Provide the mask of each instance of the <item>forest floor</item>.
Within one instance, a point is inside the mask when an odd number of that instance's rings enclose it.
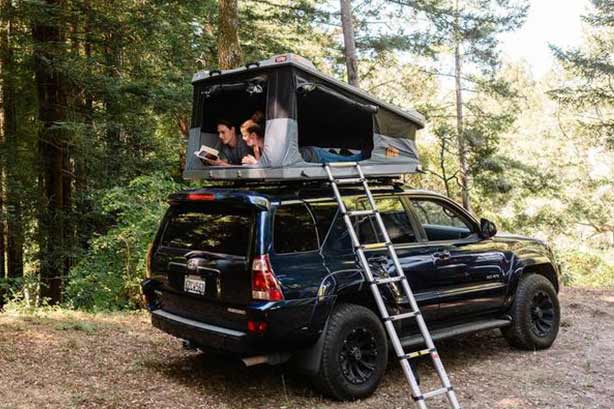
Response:
[[[0,314],[0,408],[220,408],[302,408],[364,409],[369,408],[414,408],[398,363],[390,364],[383,383],[371,398],[352,403],[333,402],[318,395],[309,385],[307,379],[285,367],[258,366],[246,369],[240,363],[201,353],[182,350],[179,341],[151,327],[146,313],[89,314],[61,310],[36,314],[19,314],[7,312]],[[558,340],[550,350],[535,352],[512,350],[496,330],[440,342],[439,350],[464,408],[494,409],[541,408],[614,408],[614,291],[574,289],[562,291],[562,325]],[[423,384],[433,384],[435,378],[424,361],[419,366]],[[428,408],[448,408],[440,400]]]

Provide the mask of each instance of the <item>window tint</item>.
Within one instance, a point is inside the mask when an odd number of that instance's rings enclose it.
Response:
[[[320,241],[321,242],[324,240],[338,211],[338,207],[337,202],[313,202],[309,204],[309,206],[316,221],[317,228]]]
[[[411,199],[417,217],[424,229],[429,241],[458,239],[466,237],[473,233],[473,226],[464,216],[455,209],[441,202],[427,199]]]
[[[375,201],[385,225],[390,238],[393,243],[405,243],[416,242],[416,236],[404,207],[399,198],[376,198]],[[377,222],[374,216],[354,216],[352,219],[353,225],[358,235],[359,241],[363,244],[375,243],[385,241],[377,226]],[[327,243],[327,248],[334,250],[343,250],[352,249],[351,240],[344,221],[339,215],[336,220]],[[346,199],[345,203],[348,210],[364,210],[371,209],[365,197]]]
[[[171,209],[169,218],[160,245],[182,249],[208,251],[218,253],[243,256],[247,255],[253,218],[252,212],[248,209],[244,208],[221,207],[216,205],[183,205]]]
[[[406,211],[399,197],[392,198],[376,198],[375,201],[389,236],[392,243],[408,243],[416,241],[416,236],[409,219]],[[372,228],[377,234],[377,241],[383,241],[384,239],[379,232],[376,225],[376,221],[373,216],[369,216]],[[362,200],[360,206],[364,209],[370,209],[368,201]]]
[[[318,249],[318,240],[315,225],[312,216],[304,204],[281,205],[275,212],[274,223],[274,246],[276,253],[288,253],[309,251]]]

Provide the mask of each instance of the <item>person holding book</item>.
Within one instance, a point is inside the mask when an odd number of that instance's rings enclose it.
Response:
[[[201,151],[205,152],[205,157],[198,155],[203,161],[212,166],[222,166],[241,165],[243,157],[253,154],[253,151],[237,133],[234,125],[230,122],[224,119],[217,120],[217,130],[219,142],[215,149],[205,149],[201,148]],[[215,150],[219,151],[219,155],[215,155]]]

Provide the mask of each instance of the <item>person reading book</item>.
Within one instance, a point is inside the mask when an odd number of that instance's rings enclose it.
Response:
[[[217,130],[219,141],[218,145],[213,150],[208,147],[203,147],[208,149],[202,149],[196,153],[206,164],[213,166],[222,166],[241,165],[243,157],[253,154],[253,150],[249,147],[243,139],[237,135],[235,126],[230,122],[224,119],[217,120]],[[215,151],[219,151],[219,155],[216,158]],[[205,152],[199,156],[198,152]]]
[[[243,139],[248,146],[253,149],[253,155],[249,154],[242,158],[242,164],[247,165],[253,164],[257,164],[261,157],[264,146],[264,131],[261,126],[254,122],[251,126],[246,127],[246,128],[243,132]]]

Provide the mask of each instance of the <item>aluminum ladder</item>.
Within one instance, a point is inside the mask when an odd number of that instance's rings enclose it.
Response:
[[[393,244],[390,238],[371,192],[366,178],[358,162],[333,162],[323,164],[348,231],[354,248],[371,290],[390,340],[411,389],[412,397],[420,409],[427,409],[426,400],[433,397],[445,394],[451,407],[455,409],[461,408],[420,310],[401,266]],[[409,359],[430,355],[434,366],[441,383],[441,388],[422,393],[409,363]],[[393,322],[410,318],[415,319],[424,340],[427,349],[414,352],[407,353],[402,346]],[[382,297],[379,285],[400,282],[409,302],[412,311],[394,315],[389,314]],[[384,242],[361,245],[351,220],[351,216],[373,216]],[[371,208],[367,210],[348,211],[344,203],[339,190],[339,185],[355,185],[361,183]],[[397,275],[384,278],[375,278],[370,267],[365,252],[387,250],[393,262]],[[332,171],[336,168],[354,168],[358,177],[335,176]]]

